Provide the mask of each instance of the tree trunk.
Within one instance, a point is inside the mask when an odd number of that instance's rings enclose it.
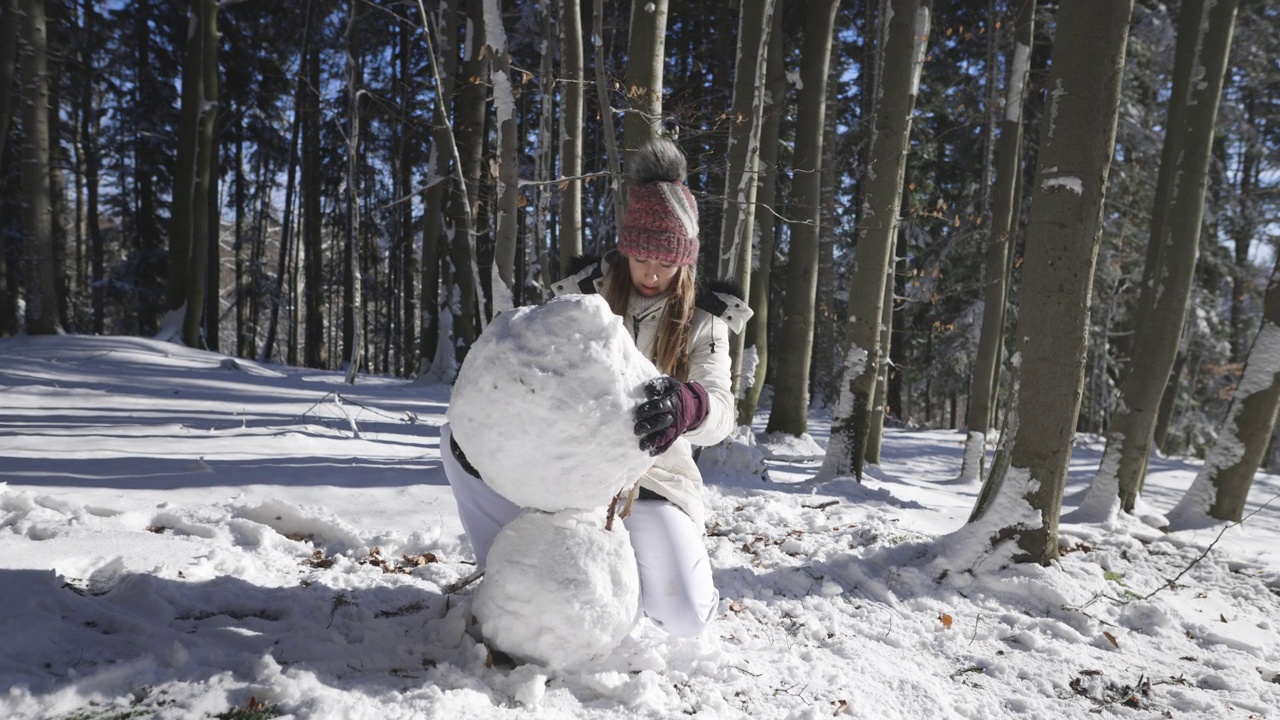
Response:
[[[235,350],[237,356],[245,356],[248,346],[246,298],[249,272],[246,266],[245,247],[246,243],[247,185],[244,163],[244,148],[246,137],[244,125],[244,113],[237,108],[235,115],[241,123],[235,140],[234,163],[234,183],[233,200],[234,210],[232,251],[234,263],[234,289],[233,293]]]
[[[807,433],[810,364],[813,343],[820,213],[822,141],[824,137],[827,79],[839,0],[814,0],[805,7],[805,46],[800,69],[802,86],[798,101],[793,189],[791,245],[786,268],[786,291],[783,310],[784,317],[777,345],[780,349],[774,384],[774,401],[766,431],[801,436]]]
[[[972,482],[980,481],[985,455],[985,444],[994,420],[994,400],[1001,360],[1000,355],[1008,290],[1008,257],[1011,252],[1011,238],[1015,215],[1014,202],[1016,179],[1021,172],[1022,111],[1025,103],[1031,44],[1033,40],[1035,0],[1019,0],[1013,50],[1008,61],[1009,75],[1005,90],[1005,113],[1000,125],[1000,134],[996,150],[997,163],[990,231],[985,257],[983,292],[983,318],[970,386],[970,397],[966,421],[968,433],[960,474],[961,481]]]
[[[305,50],[306,80],[301,113],[303,122],[302,141],[301,198],[304,292],[304,364],[310,368],[324,368],[328,366],[326,336],[326,289],[324,279],[324,269],[321,195],[323,174],[320,135],[322,117],[319,102],[321,83],[319,42]]]
[[[286,183],[281,230],[281,236],[276,274],[276,283],[272,293],[271,306],[266,336],[259,359],[264,362],[271,361],[277,334],[280,307],[284,300],[288,262],[292,254],[291,243],[297,241],[291,237],[293,204],[294,200],[299,140],[301,134],[303,98],[305,91],[303,80],[304,74],[301,67],[297,78],[294,107],[294,117],[290,130],[286,168]],[[310,39],[310,25],[311,21],[310,4],[308,4],[302,42],[302,58],[307,56]]]
[[[0,94],[0,157],[2,157],[9,132],[12,113],[13,83],[18,62],[16,52],[21,21],[18,14],[18,0],[0,0],[0,88],[5,89]],[[17,294],[18,289],[13,257],[9,255],[19,243],[11,243],[8,238],[0,236],[0,338],[17,334],[21,330],[17,314],[18,301]],[[0,177],[0,192],[11,194],[4,179]]]
[[[759,174],[758,202],[760,206],[754,233],[758,243],[758,266],[754,267],[748,297],[753,313],[743,334],[742,367],[737,369],[741,373],[751,364],[750,383],[738,402],[738,424],[751,427],[765,382],[768,360],[769,301],[774,247],[777,163],[781,117],[786,105],[787,85],[784,63],[783,33],[781,29],[783,13],[776,12],[772,16],[764,81],[767,104],[762,116],[758,164]]]
[[[168,310],[178,310],[188,299],[189,262],[192,250],[192,239],[195,223],[193,208],[195,200],[198,144],[203,96],[202,47],[203,35],[200,29],[201,9],[199,0],[192,0],[188,10],[188,26],[182,66],[181,100],[170,216]]]
[[[511,61],[497,0],[484,0],[486,8],[484,33],[492,63],[492,78],[498,137],[498,157],[496,202],[496,228],[494,270],[495,276],[492,280],[493,310],[494,314],[513,307],[513,296],[517,295],[515,271],[515,259],[517,243],[519,176],[514,92],[511,79]]]
[[[449,108],[453,100],[458,61],[456,42],[457,0],[448,0],[440,5],[436,25],[438,33],[432,33],[428,19],[424,14],[422,21],[430,50],[432,36],[436,38],[439,51],[430,58],[436,83],[427,189],[424,198],[424,214],[421,292],[420,304],[423,310],[418,372],[420,378],[452,374],[442,370],[432,371],[441,348],[449,346],[448,332],[442,333],[442,310],[440,297],[442,249],[446,250],[443,260],[448,262],[447,243],[443,229],[451,162],[457,153],[454,136],[449,121]],[[451,276],[445,293],[449,294],[453,284]]]
[[[1108,3],[1067,2],[1060,6],[1047,88],[1051,88],[1040,132],[1041,140],[1020,295],[1023,300],[1018,317],[1016,374],[1000,447],[967,526],[959,531],[993,543],[1012,538],[1017,549],[1013,561],[1047,564],[1058,555],[1057,528],[1082,390],[1093,273],[1101,236],[1103,202],[1114,144],[1120,88],[1132,0]]]
[[[1227,417],[1199,473],[1180,501],[1168,515],[1171,529],[1188,529],[1208,526],[1218,521],[1238,522],[1242,520],[1245,503],[1254,478],[1261,464],[1273,432],[1280,403],[1280,265],[1276,266],[1266,292],[1261,326],[1246,359],[1242,378],[1229,407]]]
[[[97,14],[94,0],[83,0],[83,7],[85,43],[81,46],[81,66],[85,76],[81,78],[81,150],[84,164],[85,208],[86,233],[89,247],[92,315],[92,332],[100,336],[104,331],[104,244],[99,219],[99,179],[101,160],[97,137],[99,126],[93,90],[93,76],[94,60],[89,50],[91,38],[97,34]],[[0,151],[3,151],[3,138],[8,112],[6,106],[8,94],[5,94],[5,101],[0,103]],[[2,75],[3,64],[0,62],[0,87],[7,87],[9,83]],[[9,55],[0,46],[0,60]]]
[[[518,294],[517,303],[521,305],[539,305],[552,295],[550,285],[560,278],[557,239],[558,210],[552,207],[557,185],[550,181],[556,174],[557,153],[555,88],[558,80],[555,73],[555,58],[558,48],[552,39],[557,37],[553,28],[553,6],[544,4],[538,9],[542,35],[547,40],[541,46],[539,56],[538,98],[535,163],[535,175],[539,182],[534,188],[533,217],[522,216],[525,231],[517,236],[526,238],[521,256],[525,267],[516,269]]]
[[[218,56],[219,32],[217,26],[218,0],[199,0],[199,28],[201,87],[200,115],[197,140],[197,151],[193,176],[189,254],[187,258],[187,292],[183,331],[183,341],[189,347],[197,348],[204,347],[203,336],[207,284],[209,229],[209,185],[217,180],[212,166],[214,131],[219,99]]]
[[[561,104],[560,135],[561,151],[560,155],[561,181],[559,224],[559,254],[560,276],[567,275],[572,258],[583,253],[583,228],[582,207],[583,181],[579,178],[583,170],[583,141],[584,61],[580,1],[576,0],[561,0],[560,27],[560,52],[561,62],[560,85]]]
[[[731,126],[729,139],[719,276],[732,278],[746,293],[750,292],[752,279],[755,208],[758,191],[759,160],[761,127],[766,97],[765,72],[775,0],[744,0],[740,14]],[[741,397],[745,332],[731,338],[732,388],[735,397]]]
[[[883,321],[885,288],[896,239],[913,111],[929,31],[931,3],[914,0],[892,0],[878,55],[882,58],[870,152],[870,166],[876,169],[864,181],[858,236],[850,282],[847,345],[838,403],[832,417],[831,436],[818,478],[828,478],[850,474],[861,480],[876,381],[881,360],[881,326]]]
[[[400,323],[400,342],[401,358],[394,370],[396,374],[411,377],[416,369],[417,332],[419,321],[415,280],[418,276],[415,252],[415,226],[411,199],[414,169],[411,159],[419,156],[411,150],[421,139],[416,132],[411,103],[416,84],[411,59],[411,23],[409,17],[404,17],[398,31],[399,51],[399,116],[394,120],[398,134],[398,142],[396,164],[398,192],[396,198],[401,201],[398,212],[399,279],[401,308],[397,319]]]
[[[8,135],[11,115],[11,102],[13,95],[11,91],[17,61],[15,55],[20,23],[18,4],[18,0],[3,0],[0,4],[0,91],[0,130],[0,155],[2,157]],[[85,31],[87,35],[91,27],[87,26]]]
[[[668,9],[668,0],[633,0],[625,77],[626,112],[623,129],[624,165],[634,151],[659,135],[662,118],[663,73],[665,58],[665,43]]]
[[[889,363],[882,360],[888,357],[891,346],[894,313],[893,300],[895,285],[897,247],[905,243],[905,227],[900,225],[894,253],[890,258],[884,293],[880,331],[880,341],[882,361],[876,369],[877,375],[868,422],[868,429],[863,458],[865,464],[880,464],[888,379]]]
[[[344,305],[343,360],[347,367],[346,383],[354,385],[364,359],[363,287],[360,263],[362,254],[359,169],[360,127],[359,98],[363,89],[362,73],[357,57],[355,31],[359,13],[359,0],[350,0],[345,38],[348,107],[346,196],[348,225],[347,230],[345,276],[344,282],[345,298]]]
[[[25,206],[24,221],[24,258],[26,289],[26,333],[33,334],[61,334],[54,262],[52,207],[50,177],[49,118],[49,81],[47,69],[47,28],[44,0],[22,0],[20,9],[23,46],[21,63],[23,83],[21,109],[24,140],[22,151],[22,181]]]
[[[1103,460],[1082,506],[1082,518],[1103,519],[1114,513],[1117,501],[1123,511],[1132,513],[1146,472],[1159,405],[1176,354],[1192,286],[1202,220],[1212,139],[1238,0],[1188,0],[1181,5],[1173,92],[1158,183],[1167,186],[1168,201],[1154,205],[1148,264],[1155,264],[1144,269],[1144,281],[1134,323],[1136,330],[1129,366],[1119,387],[1118,410],[1110,426]],[[1174,104],[1181,95],[1185,100],[1182,106]]]
[[[460,296],[454,306],[459,313],[453,320],[456,360],[460,364],[477,335],[484,304],[476,248],[480,225],[472,219],[479,217],[481,173],[485,133],[485,110],[490,59],[483,49],[486,45],[484,34],[483,11],[484,0],[468,0],[468,14],[470,46],[466,48],[467,59],[461,69],[461,85],[455,111],[456,142],[463,181],[454,188],[452,215],[454,228],[451,251]]]
[[[841,106],[836,91],[842,71],[842,63],[838,61],[830,64],[827,82],[832,91],[828,93],[821,166],[820,217],[818,236],[817,273],[815,292],[814,333],[809,387],[811,406],[831,407],[837,394],[838,353],[835,309],[836,301],[835,231],[840,215],[836,207],[836,160],[834,150],[837,137],[836,122]]]
[[[206,349],[218,353],[221,309],[220,303],[221,289],[220,283],[221,257],[220,233],[221,229],[221,208],[219,204],[219,186],[221,145],[218,127],[224,124],[220,119],[215,121],[209,161],[210,177],[205,189],[207,211],[204,218],[206,228],[205,278],[203,326],[202,335]]]
[[[1173,414],[1177,404],[1178,389],[1188,357],[1187,349],[1180,349],[1175,359],[1162,395],[1153,436],[1153,448],[1165,450]]]
[[[613,197],[614,227],[620,227],[625,209],[625,201],[620,154],[617,145],[614,113],[610,97],[610,86],[606,70],[605,51],[603,43],[603,0],[594,0],[592,26],[594,66],[598,99],[601,115],[602,132],[609,171],[609,182]],[[596,239],[597,247],[600,241]]]

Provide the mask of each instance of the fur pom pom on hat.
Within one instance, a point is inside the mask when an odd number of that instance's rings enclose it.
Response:
[[[692,194],[684,182],[687,170],[685,157],[676,144],[666,138],[657,138],[637,150],[630,160],[628,202],[619,236],[618,249],[623,255],[644,257],[679,265],[693,264],[697,260],[699,249],[697,205]]]

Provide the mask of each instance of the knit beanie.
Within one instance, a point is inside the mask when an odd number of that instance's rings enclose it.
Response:
[[[636,151],[630,162],[628,200],[618,241],[618,251],[627,256],[638,256],[678,265],[688,265],[696,262],[699,250],[697,205],[692,194],[684,182],[687,169],[684,155],[673,141],[658,137]]]

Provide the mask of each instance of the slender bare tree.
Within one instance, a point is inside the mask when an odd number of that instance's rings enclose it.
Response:
[[[1132,513],[1146,472],[1161,398],[1177,353],[1193,284],[1216,119],[1234,26],[1238,0],[1185,0],[1180,7],[1173,84],[1143,282],[1134,324],[1135,332],[1130,362],[1118,389],[1118,410],[1109,425],[1103,459],[1081,509],[1081,518],[1098,519],[1112,515],[1118,509]]]
[[[753,242],[758,185],[760,138],[766,94],[765,73],[775,0],[744,0],[740,13],[737,54],[728,154],[719,276],[732,278],[746,293],[750,291],[754,256]],[[740,396],[745,333],[740,333],[731,340],[731,354],[733,359],[732,380],[735,397]]]
[[[1014,46],[1007,61],[1008,77],[1005,88],[1004,111],[996,153],[996,176],[992,196],[992,211],[985,257],[983,288],[983,317],[972,377],[966,423],[968,432],[960,475],[963,481],[976,482],[981,479],[986,443],[994,418],[994,401],[999,375],[1001,340],[1003,334],[1008,283],[1008,260],[1014,215],[1013,203],[1017,176],[1021,173],[1022,120],[1034,27],[1035,0],[1019,0],[1014,32]]]
[[[583,253],[582,185],[583,145],[584,60],[580,0],[560,0],[560,49],[561,69],[559,82],[561,98],[560,139],[561,147],[560,158],[561,178],[559,216],[560,271],[562,275],[567,273],[572,258]]]
[[[787,97],[787,83],[783,57],[784,53],[782,25],[783,12],[775,12],[772,21],[765,74],[766,107],[763,115],[758,163],[759,177],[757,221],[753,232],[758,246],[756,254],[759,263],[753,267],[751,284],[748,295],[753,314],[743,334],[742,366],[736,370],[741,375],[749,375],[751,379],[738,401],[738,425],[752,425],[763,387],[769,359],[768,345],[769,301],[776,220],[778,143],[781,120]]]
[[[880,72],[873,120],[869,170],[864,181],[857,242],[850,281],[848,329],[839,398],[832,419],[830,442],[818,476],[823,479],[851,473],[861,479],[876,383],[886,349],[881,346],[886,304],[886,286],[892,288],[890,275],[898,227],[911,124],[929,30],[931,3],[917,0],[893,0],[883,17],[879,40]]]

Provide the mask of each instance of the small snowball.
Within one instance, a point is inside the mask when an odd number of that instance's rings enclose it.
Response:
[[[486,575],[476,594],[472,609],[487,643],[519,660],[535,662],[554,669],[578,666],[613,649],[628,634],[639,615],[639,585],[638,570],[628,534],[620,521],[614,521],[611,532],[604,529],[604,510],[581,511],[573,510],[552,514],[526,509],[498,534],[490,551]]]
[[[619,491],[631,485],[653,462],[640,448],[633,430],[635,407],[646,398],[642,384],[661,373],[637,349],[622,322],[599,296],[571,295],[557,298],[541,306],[520,308],[498,315],[472,347],[459,373],[447,415],[456,439],[487,484],[517,505],[552,512],[568,509],[604,508]]]

